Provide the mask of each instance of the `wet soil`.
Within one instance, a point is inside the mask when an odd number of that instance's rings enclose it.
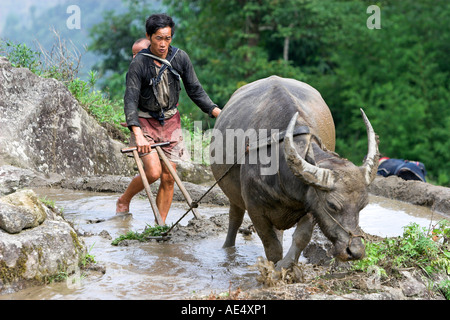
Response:
[[[66,218],[75,224],[97,262],[92,268],[83,271],[83,280],[71,285],[67,282],[53,284],[43,287],[27,289],[17,293],[0,296],[0,299],[261,299],[322,299],[326,300],[345,299],[384,300],[419,299],[440,300],[442,296],[423,288],[420,270],[406,270],[402,279],[393,278],[374,283],[373,275],[349,270],[343,265],[321,265],[311,262],[302,256],[298,265],[291,270],[280,272],[274,269],[272,264],[262,258],[264,251],[259,238],[252,230],[250,220],[246,217],[235,248],[222,249],[228,224],[227,201],[218,187],[214,189],[199,209],[202,219],[194,219],[190,213],[173,231],[169,241],[151,241],[143,243],[136,241],[125,242],[118,246],[111,246],[111,240],[131,230],[142,230],[154,222],[146,197],[142,195],[132,202],[132,215],[127,217],[114,216],[115,200],[129,182],[129,178],[109,176],[110,177],[81,178],[63,182],[53,189],[40,189],[39,193],[56,202],[57,206],[62,207]],[[449,212],[438,213],[430,208],[445,208],[445,201],[435,195],[424,207],[382,197],[372,196],[370,205],[361,212],[361,228],[374,237],[388,237],[401,235],[402,227],[413,221],[427,227],[433,221],[450,217]],[[168,222],[173,223],[185,213],[187,205],[177,189]],[[193,199],[198,199],[209,187],[185,183]],[[283,247],[287,250],[293,230],[287,230],[285,234]],[[405,286],[416,284],[422,289],[405,294]],[[392,192],[392,187],[381,188],[382,181],[377,183],[377,189]],[[439,189],[439,195],[445,195],[446,189]],[[403,185],[398,190],[405,190]]]

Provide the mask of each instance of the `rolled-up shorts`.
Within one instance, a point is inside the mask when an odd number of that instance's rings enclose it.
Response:
[[[161,125],[157,119],[151,118],[145,118],[139,117],[139,122],[145,138],[152,144],[164,142],[171,142],[169,145],[160,147],[170,161],[186,160],[186,155],[181,127],[180,115],[178,111],[176,114],[164,121],[164,125]],[[136,146],[136,142],[135,135],[131,131],[130,141],[129,146]],[[139,153],[140,157],[156,152],[156,149],[152,149],[150,153]]]

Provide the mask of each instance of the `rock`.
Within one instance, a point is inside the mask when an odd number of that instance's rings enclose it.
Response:
[[[112,240],[112,236],[110,235],[108,231],[104,230],[102,230],[99,234],[99,236],[108,240]]]
[[[26,228],[33,228],[39,226],[46,218],[45,206],[38,200],[34,192],[30,190],[22,190],[24,191],[17,192],[11,195],[0,198],[0,228],[9,233],[14,234],[19,232]]]
[[[33,171],[25,169],[20,169],[9,165],[5,165],[0,167],[0,195],[4,195],[12,193],[19,189],[27,186],[30,184],[30,180],[34,178],[36,175]]]
[[[0,166],[0,196],[9,194],[21,189],[32,187],[46,187],[59,186],[63,178],[62,176],[57,174],[51,173],[49,175],[45,176],[32,170],[20,168],[8,165],[3,165],[5,166]]]
[[[5,291],[12,292],[36,284],[43,284],[60,273],[77,268],[81,259],[86,253],[86,248],[82,239],[78,237],[75,231],[67,221],[55,211],[53,211],[39,201],[32,190],[23,190],[5,197],[0,198],[0,216],[3,220],[17,221],[6,226],[3,221],[0,230],[0,293]],[[16,233],[8,233],[12,230]]]
[[[54,173],[67,177],[77,177],[81,175],[110,174],[131,174],[133,170],[133,162],[121,153],[120,149],[125,145],[115,140],[111,139],[105,129],[81,107],[64,84],[54,79],[41,78],[24,68],[13,68],[6,58],[0,56],[0,165],[10,165],[35,171],[47,175]]]
[[[422,282],[417,280],[410,272],[406,271],[401,271],[401,274],[407,279],[400,282],[400,287],[404,295],[408,297],[413,297],[415,296],[420,297],[424,297],[427,293],[428,291],[426,285]]]
[[[196,184],[212,184],[216,181],[211,171],[209,166],[201,164],[197,164],[190,161],[177,161],[177,173],[180,177],[181,180]]]

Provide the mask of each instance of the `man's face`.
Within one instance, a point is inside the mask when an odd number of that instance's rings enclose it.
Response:
[[[157,56],[165,59],[166,58],[168,54],[168,50],[172,40],[171,32],[172,30],[169,26],[164,28],[159,29],[150,37],[147,33],[147,37],[150,41],[151,45],[150,49],[153,54]]]

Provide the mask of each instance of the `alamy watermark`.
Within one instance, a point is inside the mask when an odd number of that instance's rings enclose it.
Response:
[[[70,15],[66,20],[66,24],[67,28],[71,30],[76,29],[81,29],[81,8],[77,5],[69,5],[66,10],[66,13]],[[367,7],[366,13],[371,14],[366,21],[366,25],[368,29],[381,29],[381,11],[379,5],[371,5]]]
[[[66,13],[71,15],[66,19],[66,25],[68,29],[72,30],[73,29],[77,29],[77,30],[81,29],[81,10],[79,6],[77,5],[71,5],[67,7],[66,12]]]
[[[368,29],[381,29],[381,11],[379,6],[375,5],[370,5],[369,7],[368,5],[366,12],[367,14],[371,14],[368,18],[366,22],[366,25]]]
[[[194,132],[198,132],[192,136],[188,130],[181,129],[187,155],[193,163],[218,164],[234,165],[234,163],[241,164],[260,165],[260,175],[272,175],[277,173],[278,169],[280,149],[279,146],[279,130],[275,129],[256,129],[250,128],[244,131],[243,129],[227,129],[223,132],[216,129],[209,129],[200,134],[202,126],[202,121],[194,121]],[[176,141],[180,132],[174,132],[172,141]]]

